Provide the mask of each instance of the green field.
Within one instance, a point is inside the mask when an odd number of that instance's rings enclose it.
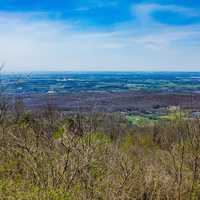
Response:
[[[169,121],[175,120],[183,118],[187,118],[187,112],[180,111],[182,112],[170,112],[166,114],[162,115],[156,114],[140,115],[128,115],[126,118],[130,124],[131,123],[133,125],[140,126],[138,127],[147,126],[145,125],[150,126],[157,122],[162,120]]]

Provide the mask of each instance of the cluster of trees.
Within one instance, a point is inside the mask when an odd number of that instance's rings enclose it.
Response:
[[[21,200],[78,200],[113,199],[126,200],[130,199],[141,200],[151,200],[178,199],[193,200],[200,199],[200,119],[191,120],[179,119],[167,122],[161,122],[151,127],[136,128],[129,125],[120,116],[113,114],[84,113],[65,115],[48,106],[36,112],[27,112],[22,109],[22,105],[18,103],[11,109],[2,102],[0,117],[0,199],[5,200],[10,200],[14,199]]]

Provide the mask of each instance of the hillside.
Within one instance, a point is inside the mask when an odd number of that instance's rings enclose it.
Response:
[[[12,112],[5,109],[1,112],[0,133],[0,199],[35,200],[47,200],[108,199],[118,199],[122,200],[131,199],[143,200],[150,199],[155,199],[159,200],[168,199],[200,199],[200,193],[200,123],[200,119],[185,119],[181,117],[170,120],[163,120],[156,123],[152,126],[146,126],[138,127],[130,124],[124,118],[117,114],[90,113],[84,114],[78,113],[69,115],[65,115],[51,107],[45,107],[38,112],[29,112],[20,110],[19,103]]]

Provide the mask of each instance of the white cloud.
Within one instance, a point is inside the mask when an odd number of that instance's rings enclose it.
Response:
[[[200,12],[194,9],[173,5],[148,4],[137,4],[139,5],[134,5],[133,9],[133,13],[136,17],[136,20],[133,25],[134,27],[138,27],[138,34],[141,36],[135,39],[137,40],[135,41],[143,43],[143,45],[151,46],[153,47],[162,49],[163,47],[167,47],[169,48],[175,44],[180,43],[185,43],[185,41],[188,45],[195,37],[196,40],[200,39],[200,24],[193,25],[171,26],[173,25],[161,24],[163,23],[157,21],[152,15],[154,12],[159,11],[170,11],[174,12],[179,13],[186,16],[196,16],[200,17]],[[178,45],[177,47],[177,51],[179,49]]]
[[[149,4],[137,4],[133,6],[133,13],[137,16],[137,20],[140,20],[140,22],[154,21],[155,24],[155,22],[154,18],[152,16],[153,13],[157,11],[169,11],[184,15],[185,16],[192,17],[196,17],[200,16],[200,12],[197,10],[192,8],[188,8],[180,6],[174,5],[164,5],[153,3]]]
[[[137,20],[123,24],[118,25],[109,30],[84,30],[80,28],[80,22],[66,21],[52,21],[48,13],[0,13],[0,60],[7,62],[6,70],[10,71],[55,70],[128,70],[200,70],[200,58],[199,56],[200,46],[193,43],[200,40],[200,25],[182,26],[177,27],[161,24],[151,18],[151,13],[157,10],[163,10],[168,9],[180,12],[191,11],[186,8],[174,6],[171,5],[166,7],[155,4],[143,4],[135,6],[134,10]],[[143,23],[146,18],[148,20]]]

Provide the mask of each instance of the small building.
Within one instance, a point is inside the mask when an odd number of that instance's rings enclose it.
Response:
[[[181,110],[180,106],[168,106],[167,110],[168,108],[168,111],[172,112],[176,112]]]
[[[200,118],[200,111],[195,111],[197,112],[192,112],[192,118]]]

